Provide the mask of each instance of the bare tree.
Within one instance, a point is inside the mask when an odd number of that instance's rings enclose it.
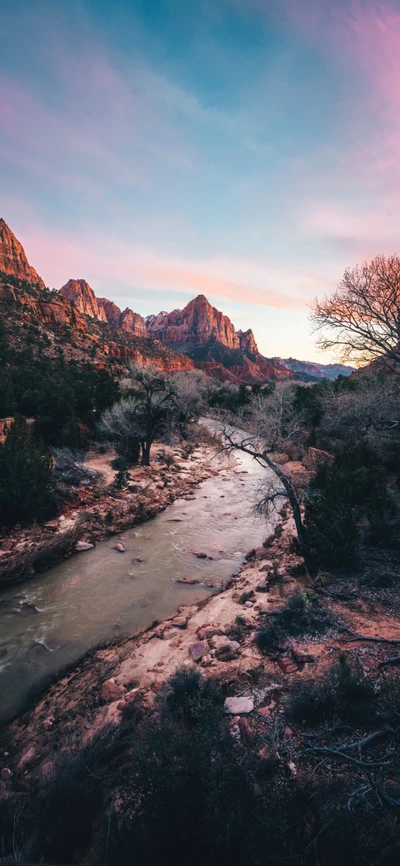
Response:
[[[198,417],[204,406],[201,389],[202,374],[192,371],[187,374],[167,374],[151,366],[142,367],[133,364],[130,369],[131,393],[129,397],[120,401],[103,414],[100,424],[100,431],[114,441],[122,443],[134,439],[140,440],[143,465],[149,465],[152,445],[156,437],[160,438],[173,428],[178,428],[182,436],[184,427],[192,417]]]
[[[381,255],[352,269],[347,269],[337,289],[332,296],[321,301],[315,300],[312,318],[315,332],[323,332],[317,344],[324,350],[336,350],[343,360],[359,363],[368,363],[376,359],[381,359],[386,362],[400,362],[400,258],[395,256],[386,257]]]
[[[302,413],[295,409],[293,387],[279,383],[273,393],[267,396],[254,396],[241,416],[239,426],[237,418],[233,419],[231,424],[225,424],[221,435],[225,443],[225,450],[230,451],[239,450],[250,455],[263,467],[272,471],[278,481],[278,485],[271,485],[257,508],[266,509],[277,498],[282,497],[288,500],[292,510],[300,546],[304,549],[304,528],[302,520],[299,493],[289,474],[274,456],[279,452],[289,453],[291,457],[293,450],[304,445],[305,437],[303,418]]]

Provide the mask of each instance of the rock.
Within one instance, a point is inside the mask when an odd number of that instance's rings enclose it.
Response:
[[[94,548],[94,544],[93,544],[89,542],[82,541],[78,541],[76,545],[75,546],[75,550],[76,552],[80,552],[92,549]]]
[[[29,764],[33,762],[36,756],[36,749],[32,746],[24,752],[18,763],[18,769],[21,770],[25,768]]]
[[[254,548],[253,548],[246,553],[245,558],[246,561],[249,561],[255,557],[256,553],[256,549]]]
[[[123,542],[117,542],[117,543],[114,547],[115,550],[119,552],[124,552],[126,551],[126,547],[121,543]]]
[[[284,731],[284,735],[287,737],[293,737],[293,731],[289,726],[285,726]]]
[[[52,729],[54,724],[54,717],[52,716],[47,718],[43,721],[43,728],[47,731]]]
[[[135,700],[138,696],[139,692],[139,689],[140,688],[136,687],[132,689],[125,693],[125,700],[128,704]]]
[[[271,758],[271,754],[270,750],[267,746],[263,746],[258,752],[258,756],[262,761],[266,761],[270,759]]]
[[[252,742],[252,734],[250,726],[248,720],[245,718],[240,717],[238,721],[240,732],[241,741],[244,746],[249,747]]]
[[[291,649],[294,660],[299,664],[312,663],[315,661],[315,657],[310,653],[304,650],[300,647],[298,645],[294,644]]]
[[[215,636],[220,636],[224,635],[224,631],[220,627],[210,626],[201,626],[197,628],[197,633],[200,640],[206,639],[210,639]]]
[[[256,590],[258,592],[268,592],[269,590],[269,583],[265,578],[258,583]]]
[[[200,641],[193,644],[189,647],[189,652],[192,659],[196,662],[200,661],[207,652],[208,654],[209,646],[207,641]]]
[[[188,618],[184,616],[178,616],[173,619],[173,625],[180,629],[185,629],[187,628]]]
[[[207,559],[207,554],[203,552],[193,552],[196,557],[200,559]]]
[[[244,604],[244,606],[248,608],[252,608],[253,606],[253,602],[249,600],[247,600]]]
[[[251,713],[254,708],[254,699],[251,697],[233,697],[235,696],[226,698],[224,704],[224,708],[226,713],[235,715]]]
[[[296,666],[289,657],[283,657],[277,660],[278,665],[283,672],[283,673],[288,674],[296,672],[297,668]]]
[[[198,579],[194,578],[178,578],[176,582],[182,584],[193,585],[201,583]]]
[[[287,762],[286,766],[289,772],[290,776],[293,780],[297,778],[297,770],[296,765],[292,762],[294,761],[290,761],[288,762]]]
[[[235,660],[236,658],[236,653],[226,648],[222,649],[216,653],[216,657],[218,661],[223,663]]]
[[[108,703],[121,699],[125,692],[125,690],[123,687],[116,684],[113,679],[109,679],[104,682],[102,688],[101,692],[101,696],[102,700]]]
[[[187,501],[193,501],[197,498],[193,495],[186,495],[188,496],[184,496],[184,500]]]
[[[18,278],[38,285],[43,289],[45,288],[44,282],[39,276],[33,267],[30,266],[23,248],[21,244],[14,235],[5,222],[4,219],[0,219],[0,271],[10,274]]]
[[[8,780],[13,774],[11,770],[8,768],[6,767],[2,768],[0,775],[3,780]]]
[[[260,715],[263,717],[267,717],[269,716],[271,711],[270,710],[269,706],[264,706],[266,707],[259,707],[257,711],[259,715]]]
[[[330,465],[334,460],[334,456],[327,452],[322,450],[311,447],[309,447],[306,452],[303,458],[302,462],[304,466],[307,470],[314,470],[318,469],[322,465]]]

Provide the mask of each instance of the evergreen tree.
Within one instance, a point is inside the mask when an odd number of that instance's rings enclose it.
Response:
[[[0,444],[0,525],[13,525],[19,522],[25,523],[35,520],[42,520],[50,516],[54,508],[52,493],[52,461],[51,456],[40,440],[36,439],[23,416],[18,414],[8,430],[4,444]]]

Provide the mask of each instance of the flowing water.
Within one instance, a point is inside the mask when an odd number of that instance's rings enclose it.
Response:
[[[194,492],[194,500],[179,499],[154,519],[98,544],[95,549],[78,554],[26,583],[2,592],[0,596],[0,720],[4,721],[23,708],[32,689],[103,640],[121,634],[132,634],[174,613],[180,604],[190,604],[204,599],[237,572],[248,549],[261,544],[280,517],[274,512],[268,525],[251,514],[261,484],[266,485],[268,476],[252,458],[240,454],[235,465],[224,469],[219,475],[205,481]],[[184,585],[177,582],[181,577],[198,579],[200,584]],[[127,548],[125,553],[117,552],[113,547],[120,538]],[[194,553],[205,553],[208,558],[197,558]]]

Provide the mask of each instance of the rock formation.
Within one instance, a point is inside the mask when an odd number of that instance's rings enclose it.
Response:
[[[251,351],[258,351],[252,332],[236,332],[234,326],[228,317],[211,305],[204,295],[199,295],[189,302],[183,310],[176,309],[170,313],[162,312],[156,316],[149,316],[146,320],[147,327],[150,335],[162,341],[171,348],[183,348],[187,351],[198,346],[210,343],[219,343],[230,349],[247,349],[249,343],[253,347]]]
[[[147,337],[149,336],[146,323],[142,316],[134,312],[129,308],[127,308],[120,314],[119,327],[128,332],[140,337]]]
[[[94,292],[87,282],[83,279],[70,279],[60,290],[60,294],[67,298],[68,300],[73,302],[77,310],[82,313],[103,322],[107,322],[107,317],[103,306],[100,301],[96,298]]]
[[[82,313],[101,322],[107,322],[135,336],[144,337],[148,336],[147,328],[144,318],[127,307],[122,313],[116,304],[106,298],[97,298],[93,290],[85,280],[81,279],[77,280],[71,279],[60,289],[60,294],[74,302],[76,308]]]
[[[35,269],[29,265],[25,252],[21,244],[16,238],[3,219],[0,219],[0,270],[17,278],[23,280],[39,285],[43,289],[45,286],[44,282]]]

